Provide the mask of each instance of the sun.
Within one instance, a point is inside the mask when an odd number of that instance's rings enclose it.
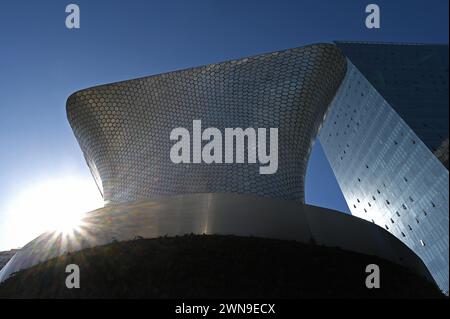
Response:
[[[8,220],[9,240],[16,245],[23,245],[46,231],[53,231],[67,235],[78,229],[82,224],[82,220],[86,213],[98,208],[103,207],[103,200],[94,182],[90,179],[72,176],[67,176],[49,179],[40,183],[32,184],[22,192],[12,199],[8,209]]]

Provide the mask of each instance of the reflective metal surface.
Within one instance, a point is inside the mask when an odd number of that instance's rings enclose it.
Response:
[[[74,93],[67,101],[68,119],[94,177],[107,203],[125,202],[178,194],[219,192],[246,194],[300,201],[304,201],[304,177],[310,150],[324,115],[345,74],[346,61],[339,49],[330,44],[318,44],[276,52],[164,74],[90,88]],[[174,142],[169,139],[171,130],[178,127],[191,128],[194,120],[201,120],[203,127],[214,127],[222,131],[226,128],[278,128],[278,171],[271,175],[261,175],[258,165],[227,163],[173,164],[169,156],[170,149]]]
[[[167,197],[153,200],[109,206],[89,213],[80,229],[75,234],[64,236],[53,233],[44,234],[28,244],[0,271],[0,283],[18,270],[28,268],[38,263],[68,252],[118,241],[132,240],[137,237],[152,238],[166,235],[171,236],[189,234],[228,234],[290,240],[295,240],[300,242],[340,248],[365,254],[378,256],[405,266],[432,281],[431,277],[421,260],[409,249],[393,236],[379,227],[356,217],[327,209],[301,204],[296,201],[275,200],[261,197],[226,194],[194,194]]]
[[[347,74],[333,102],[320,133],[319,138],[352,214],[372,222],[384,228],[408,245],[417,254],[422,258],[442,290],[448,291],[449,277],[449,171],[383,97],[377,91],[353,64],[349,60]]]
[[[336,44],[356,67],[387,102],[415,133],[428,148],[434,153],[449,136],[449,45],[429,44],[365,43],[337,41]]]

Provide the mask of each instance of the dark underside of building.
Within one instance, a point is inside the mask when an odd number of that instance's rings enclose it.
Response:
[[[0,298],[444,298],[437,287],[403,267],[380,258],[339,249],[292,241],[232,236],[206,235],[187,235],[175,237],[162,237],[154,239],[138,238],[132,241],[114,243],[84,250],[52,259],[29,269],[18,272],[0,286]],[[77,264],[80,268],[80,289],[67,289],[65,285],[67,274],[64,270],[68,264]],[[365,282],[368,275],[365,271],[366,265],[374,263],[380,267],[380,289],[367,289]]]

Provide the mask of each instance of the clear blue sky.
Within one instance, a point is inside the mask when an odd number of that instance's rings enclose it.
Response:
[[[0,10],[0,251],[20,244],[7,239],[9,223],[6,207],[11,199],[24,188],[49,177],[62,176],[68,172],[90,178],[89,171],[66,119],[65,104],[67,97],[74,91],[94,85],[128,79],[313,43],[341,40],[448,43],[448,0],[411,1],[347,0],[269,1],[257,0],[127,1],[74,0],[70,1],[10,1],[1,1]],[[307,174],[306,199],[308,203],[348,212],[347,207],[319,144],[315,144]],[[365,29],[365,5],[376,2],[381,8],[381,30]],[[81,30],[70,30],[65,27],[65,6],[71,2],[79,5],[81,10]]]

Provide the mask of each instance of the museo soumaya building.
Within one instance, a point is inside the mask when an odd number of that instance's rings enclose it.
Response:
[[[85,89],[72,94],[67,101],[68,119],[106,206],[89,213],[84,221],[84,232],[78,232],[73,239],[62,241],[53,233],[45,233],[28,244],[0,271],[1,282],[17,271],[67,252],[137,237],[151,238],[187,234],[228,234],[293,240],[377,256],[403,266],[448,290],[448,60],[448,46],[356,44],[338,42],[333,44],[317,44]],[[353,215],[304,204],[304,180],[310,152],[317,136],[320,140]],[[417,123],[426,118],[427,129]]]

